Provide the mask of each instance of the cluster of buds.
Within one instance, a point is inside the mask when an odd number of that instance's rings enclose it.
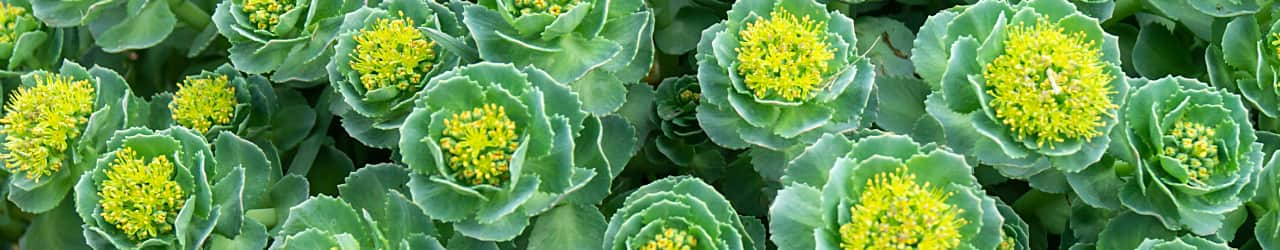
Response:
[[[518,137],[515,123],[508,118],[505,108],[494,104],[487,104],[481,107],[455,114],[444,120],[443,138],[439,140],[440,146],[448,153],[448,164],[455,173],[455,178],[475,185],[486,184],[496,186],[500,185],[509,179],[509,167],[511,158],[518,146]]]

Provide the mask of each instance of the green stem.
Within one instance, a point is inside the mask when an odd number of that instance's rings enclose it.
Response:
[[[196,31],[203,31],[210,24],[211,20],[210,14],[190,1],[180,0],[169,0],[170,8],[172,12],[176,15],[178,19],[194,28]]]
[[[252,209],[245,212],[245,216],[261,223],[268,228],[272,228],[278,224],[278,220],[274,208],[263,208],[261,209]]]
[[[1142,3],[1138,0],[1116,0],[1112,15],[1109,19],[1104,22],[1103,26],[1107,27],[1111,26],[1120,21],[1132,15],[1138,11],[1142,8]]]

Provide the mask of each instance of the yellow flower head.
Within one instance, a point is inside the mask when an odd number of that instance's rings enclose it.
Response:
[[[683,230],[679,230],[671,228],[663,227],[662,232],[654,236],[654,238],[644,244],[641,248],[643,250],[688,250],[697,248],[697,239]]]
[[[1163,155],[1173,158],[1179,161],[1188,174],[1188,181],[1194,184],[1203,184],[1215,173],[1229,170],[1219,169],[1225,165],[1220,164],[1218,147],[1215,143],[1216,139],[1216,132],[1211,128],[1199,123],[1183,121],[1176,123],[1172,129],[1167,131],[1163,139],[1164,143]]]
[[[436,43],[422,34],[416,27],[413,20],[408,18],[381,18],[372,26],[361,30],[353,38],[357,44],[352,53],[352,59],[349,63],[350,67],[360,75],[360,80],[367,91],[381,88],[387,86],[395,86],[401,90],[412,90],[420,85],[424,75],[433,68],[437,55],[434,48]]]
[[[29,88],[19,88],[12,97],[6,109],[8,113],[0,120],[0,132],[6,135],[4,146],[8,152],[0,152],[0,156],[8,169],[27,173],[26,177],[38,182],[43,177],[51,175],[62,167],[69,142],[80,135],[84,126],[93,110],[94,88],[88,80],[77,80],[70,77],[56,74],[42,74],[34,77],[36,85]]]
[[[454,177],[462,181],[476,185],[483,184],[498,186],[509,179],[509,166],[512,155],[518,146],[518,138],[515,123],[508,118],[504,107],[493,104],[487,104],[482,107],[454,114],[444,120],[443,138],[438,141],[441,147],[446,153],[449,166],[455,172]]]
[[[828,73],[829,61],[834,59],[834,51],[826,40],[825,29],[827,25],[823,22],[816,22],[807,16],[797,17],[788,11],[779,8],[771,13],[771,18],[758,20],[750,23],[739,33],[740,41],[737,58],[739,62],[738,73],[744,77],[746,85],[756,97],[762,99],[779,97],[787,101],[803,101],[813,96],[814,92],[825,87],[823,76]]]
[[[1016,243],[1015,239],[1008,234],[1002,231],[1002,237],[1001,241],[997,247],[997,250],[1016,250]]]
[[[1059,143],[1069,139],[1083,138],[1088,139],[1102,135],[1099,127],[1104,126],[1103,116],[1112,117],[1108,110],[1119,107],[1110,101],[1109,95],[1115,93],[1108,84],[1115,78],[1106,72],[1096,41],[1087,41],[1084,32],[1066,33],[1063,28],[1042,18],[1034,26],[1024,25],[1011,25],[1005,29],[1004,52],[986,67],[983,76],[986,80],[987,93],[993,97],[990,103],[997,117],[1015,133],[1017,139],[1033,136],[1039,145]]]
[[[104,220],[123,232],[132,240],[142,240],[172,231],[172,223],[185,201],[183,190],[173,178],[175,165],[164,155],[156,156],[149,161],[138,157],[137,153],[127,146],[116,152],[116,158],[105,172],[106,179],[101,182],[98,193],[101,198],[100,203],[102,210],[101,215]]]
[[[555,16],[557,16],[566,12],[574,7],[582,1],[580,0],[515,0],[513,11],[516,16],[525,15],[535,13],[546,13]]]
[[[295,0],[244,0],[242,7],[242,11],[248,16],[249,20],[257,29],[264,30],[272,29],[279,24],[280,16],[295,7]]]
[[[189,77],[179,84],[179,88],[169,106],[172,111],[172,117],[178,124],[192,129],[201,133],[205,133],[214,125],[228,125],[234,117],[234,110],[237,103],[235,95],[235,87],[228,83],[228,77],[223,75],[208,77]]]
[[[27,10],[19,6],[15,6],[11,4],[0,2],[0,43],[8,44],[14,42],[18,39],[17,26],[18,19],[24,17],[29,17],[30,15]]]
[[[1274,49],[1273,50],[1273,54],[1276,58],[1280,58],[1280,33],[1271,33],[1268,35],[1269,43]]]
[[[863,249],[953,249],[961,243],[960,228],[969,223],[961,216],[963,209],[945,202],[953,194],[944,192],[927,182],[922,184],[917,183],[915,175],[906,172],[906,166],[901,166],[893,173],[880,173],[867,183],[856,204],[850,208],[850,221],[840,226],[841,248],[846,250]]]

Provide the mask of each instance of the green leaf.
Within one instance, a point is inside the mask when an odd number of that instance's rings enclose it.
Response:
[[[574,34],[566,35],[551,41],[542,41],[521,36],[495,12],[480,6],[465,6],[464,22],[472,32],[482,59],[488,61],[513,63],[520,67],[534,65],[544,70],[560,82],[572,82],[580,78],[590,70],[603,65],[623,48],[618,44],[601,38],[587,38]]]
[[[90,249],[83,235],[77,232],[81,230],[82,220],[76,215],[74,203],[68,198],[54,209],[36,216],[31,222],[30,227],[22,234],[17,246],[27,249]]]
[[[148,48],[154,46],[164,40],[172,31],[177,21],[169,6],[169,1],[146,1],[137,13],[126,11],[124,4],[117,5],[113,8],[107,8],[93,21],[88,23],[91,30],[94,34],[96,42],[105,52],[120,52],[126,50]]]
[[[529,234],[529,242],[528,249],[532,250],[551,249],[591,249],[601,246],[604,232],[607,225],[604,217],[595,207],[579,205],[562,205],[547,212],[537,218]]]
[[[815,231],[822,230],[825,226],[822,214],[821,202],[814,202],[822,200],[821,191],[813,187],[797,183],[780,190],[776,199],[770,207],[769,211],[771,234],[770,239],[777,245],[787,249],[816,249],[815,238]]]

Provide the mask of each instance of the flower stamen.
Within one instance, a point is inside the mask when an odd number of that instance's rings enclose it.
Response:
[[[185,201],[183,190],[173,178],[175,165],[164,155],[158,155],[147,161],[139,157],[135,151],[127,146],[116,153],[116,158],[105,172],[106,180],[102,181],[98,194],[101,198],[100,203],[102,207],[101,215],[103,219],[125,233],[130,239],[140,240],[158,236],[173,229],[171,225]]]
[[[1038,145],[1043,146],[1046,142],[1051,147],[1068,139],[1083,138],[1087,140],[1103,134],[1099,128],[1105,125],[1103,117],[1115,117],[1107,111],[1119,107],[1108,99],[1114,92],[1108,84],[1115,78],[1107,73],[1101,59],[1101,53],[1095,41],[1087,41],[1084,32],[1068,33],[1062,28],[1042,17],[1034,26],[1022,25],[1012,25],[1007,28],[1003,54],[986,66],[982,76],[986,79],[987,93],[993,97],[990,104],[998,118],[1013,131],[1019,140],[1029,136],[1034,137]]]
[[[352,53],[353,58],[348,65],[357,72],[366,91],[370,91],[388,86],[394,86],[401,90],[408,90],[412,92],[421,85],[425,74],[433,69],[437,56],[435,49],[436,42],[426,37],[421,31],[417,30],[414,21],[408,18],[404,18],[401,12],[402,18],[391,19],[387,18],[380,19],[371,27],[362,30],[352,38],[358,43]]]
[[[952,249],[959,246],[961,238],[959,229],[968,223],[961,215],[964,210],[956,206],[946,203],[953,193],[944,193],[941,189],[926,182],[922,185],[917,183],[915,174],[906,173],[906,165],[890,173],[880,173],[867,183],[856,204],[850,208],[850,221],[839,228],[842,249],[850,250],[857,249]]]
[[[237,103],[235,95],[235,87],[228,84],[228,77],[224,75],[209,77],[189,77],[179,84],[179,88],[169,106],[172,111],[172,117],[178,124],[205,134],[212,126],[229,124],[234,117],[234,110]]]
[[[80,135],[93,110],[94,88],[88,80],[77,80],[70,77],[57,74],[44,74],[33,77],[37,84],[33,87],[17,89],[6,108],[7,113],[0,121],[0,133],[5,135],[4,147],[8,150],[0,153],[0,157],[11,171],[26,172],[26,177],[37,182],[43,177],[51,175],[61,169],[69,142]]]
[[[280,16],[294,8],[295,4],[295,0],[245,0],[241,10],[248,16],[250,22],[256,26],[260,30],[267,30],[275,27],[279,24]]]
[[[799,18],[784,9],[779,9],[771,13],[772,18],[767,20],[761,19],[748,24],[740,33],[740,47],[736,49],[739,61],[738,72],[745,80],[746,85],[759,99],[778,98],[788,101],[801,101],[810,98],[816,90],[823,88],[823,76],[828,73],[829,61],[834,59],[834,52],[826,40],[823,30],[826,26],[825,22],[817,22],[807,16]]]
[[[1223,166],[1218,156],[1218,147],[1215,143],[1217,133],[1211,128],[1199,123],[1183,121],[1176,123],[1163,139],[1165,146],[1161,154],[1178,160],[1187,173],[1188,181],[1194,184],[1203,185],[1213,174],[1223,171],[1231,171],[1218,168]]]
[[[663,227],[662,232],[654,236],[654,238],[644,244],[640,249],[647,250],[684,250],[695,249],[697,246],[697,241],[695,237],[684,230],[679,230],[667,227]]]
[[[451,169],[455,171],[454,178],[476,185],[485,184],[498,186],[509,179],[509,166],[511,158],[518,146],[518,138],[515,123],[508,118],[504,107],[493,104],[487,104],[482,107],[454,114],[444,120],[443,138],[438,141],[442,149],[447,152],[446,158]]]

